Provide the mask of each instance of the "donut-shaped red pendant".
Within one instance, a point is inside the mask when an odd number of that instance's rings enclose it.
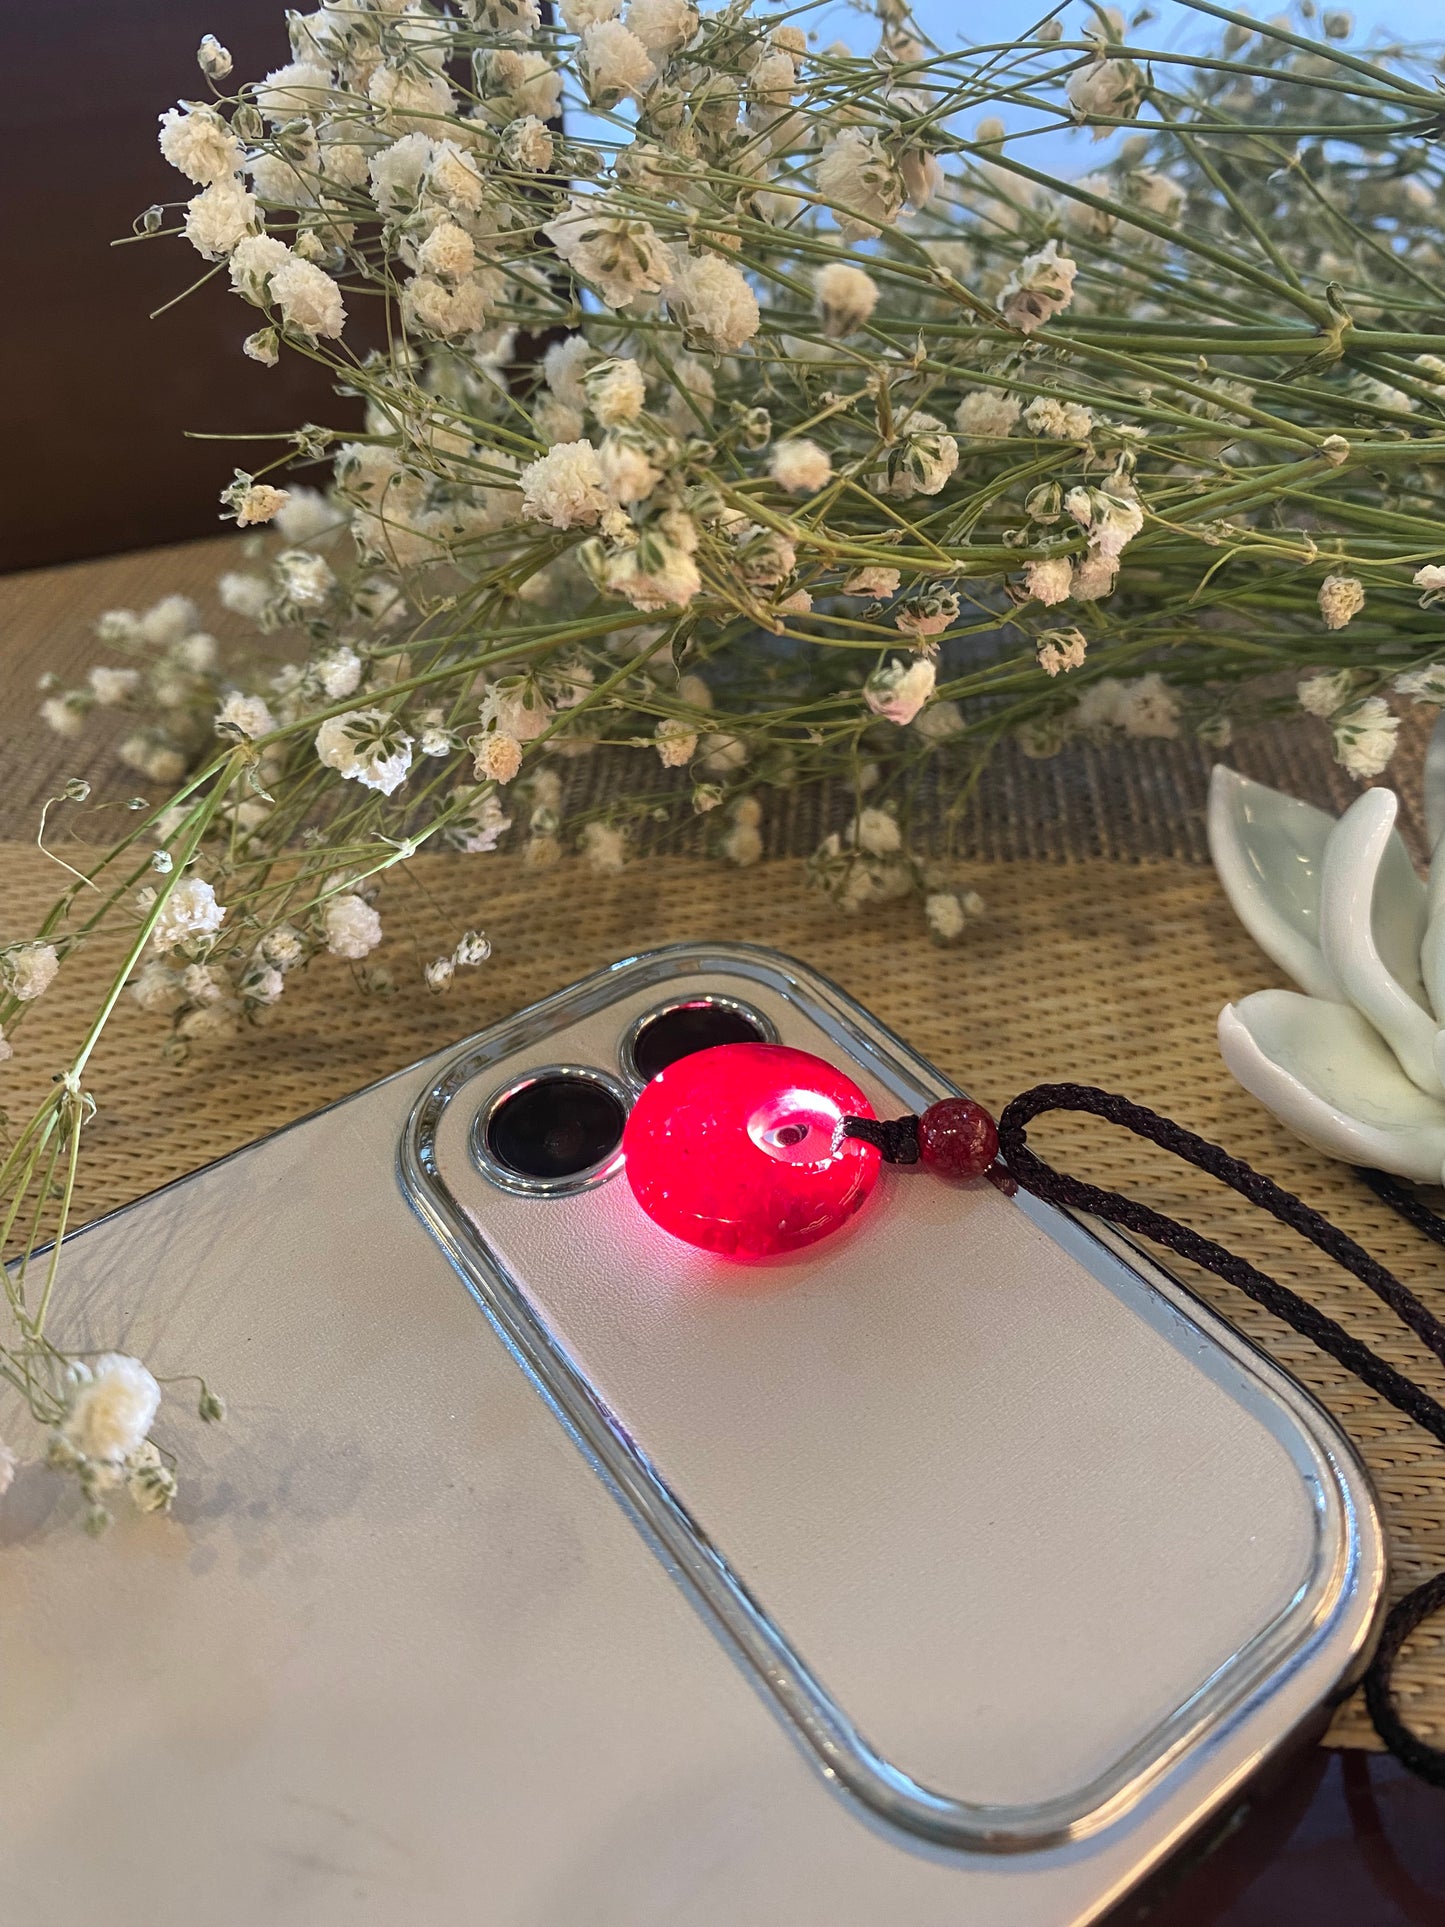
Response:
[[[637,1097],[625,1128],[623,1144],[627,1177],[640,1207],[663,1229],[687,1243],[734,1258],[759,1258],[800,1249],[838,1229],[862,1205],[876,1182],[881,1158],[876,1147],[842,1133],[843,1118],[875,1116],[864,1093],[836,1067],[809,1053],[779,1044],[725,1044],[681,1058],[658,1074]]]

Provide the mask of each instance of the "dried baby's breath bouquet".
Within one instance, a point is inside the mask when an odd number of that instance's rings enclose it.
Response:
[[[847,910],[919,891],[935,935],[955,940],[978,908],[915,850],[919,777],[946,822],[991,744],[1014,734],[1035,754],[1110,732],[1226,740],[1235,715],[1275,703],[1284,670],[1358,776],[1384,768],[1397,726],[1390,699],[1445,696],[1436,601],[1444,595],[1445,335],[1438,71],[1424,54],[1352,51],[1349,17],[1303,4],[1270,24],[1192,0],[1194,47],[1102,8],[1057,8],[1007,45],[936,47],[893,0],[854,18],[870,45],[825,44],[814,7],[698,9],[690,0],[560,0],[560,21],[533,0],[331,0],[290,20],[293,61],[233,91],[231,56],[209,36],[198,57],[211,96],[165,113],[159,139],[190,198],[141,217],[141,235],[177,233],[255,315],[245,354],[319,360],[366,412],[357,435],[308,424],[239,471],[222,499],[253,553],[219,583],[221,602],[262,631],[251,658],[223,657],[183,597],[101,619],[106,657],[81,688],[48,687],[43,715],[65,737],[103,710],[126,713],[118,750],[149,790],[126,838],[71,885],[34,937],[0,952],[8,1033],[76,947],[104,928],[126,931],[126,961],[53,1097],[13,1140],[4,1168],[11,1326],[0,1361],[103,1523],[122,1480],[144,1506],[168,1503],[174,1477],[148,1437],[160,1392],[136,1359],[73,1360],[45,1332],[85,1119],[87,1061],[119,1000],[140,1004],[182,1046],[258,1019],[320,952],[382,970],[384,872],[421,851],[519,849],[538,867],[581,856],[603,871],[692,824],[723,860],[754,862],[777,793],[841,775],[857,800],[809,867]],[[487,937],[465,931],[423,971],[433,992],[488,955]],[[579,786],[573,759],[602,756],[609,780]],[[1069,128],[1088,159],[1058,178]]]

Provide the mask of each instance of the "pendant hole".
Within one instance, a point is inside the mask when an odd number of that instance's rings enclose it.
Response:
[[[772,1142],[780,1148],[787,1148],[801,1143],[809,1134],[809,1125],[802,1123],[795,1123],[778,1127],[770,1136]]]

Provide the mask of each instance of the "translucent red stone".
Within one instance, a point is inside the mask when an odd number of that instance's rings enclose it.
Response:
[[[714,1047],[674,1061],[646,1086],[632,1107],[623,1138],[626,1174],[640,1207],[663,1229],[690,1244],[735,1258],[758,1258],[799,1249],[839,1228],[861,1206],[876,1182],[880,1161],[876,1148],[841,1134],[843,1117],[875,1115],[862,1091],[834,1066],[809,1053],[781,1045],[741,1043]]]
[[[982,1106],[967,1098],[951,1098],[933,1104],[919,1117],[917,1131],[920,1162],[937,1175],[957,1181],[975,1178],[987,1174],[998,1156],[999,1144],[996,1123]]]

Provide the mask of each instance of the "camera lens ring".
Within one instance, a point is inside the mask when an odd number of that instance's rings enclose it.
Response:
[[[472,1161],[489,1181],[514,1194],[535,1198],[572,1196],[597,1187],[617,1174],[623,1167],[622,1135],[633,1094],[616,1077],[593,1066],[554,1064],[535,1068],[499,1087],[477,1108],[469,1132]],[[519,1159],[528,1148],[529,1131],[528,1100],[549,1086],[575,1085],[586,1098],[586,1108],[578,1118],[573,1145],[539,1138],[536,1128],[530,1128],[533,1169],[525,1169]],[[587,1145],[589,1133],[596,1142]]]
[[[645,1010],[630,1024],[619,1043],[619,1061],[624,1079],[636,1094],[662,1069],[685,1056],[721,1043],[740,1042],[779,1043],[777,1027],[761,1010],[741,999],[709,992],[678,996]],[[713,1011],[728,1022],[719,1025],[717,1036],[704,1036],[654,1063],[649,1054],[646,1034],[679,1013]]]

